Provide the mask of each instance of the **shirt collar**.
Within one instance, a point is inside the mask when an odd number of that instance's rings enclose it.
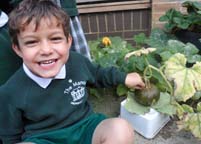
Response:
[[[65,65],[63,65],[59,73],[53,78],[43,78],[36,75],[31,72],[25,64],[23,64],[23,68],[28,77],[29,77],[34,81],[41,87],[45,89],[46,88],[47,88],[53,79],[65,79],[66,75],[66,72]]]
[[[1,10],[0,17],[0,27],[3,27],[8,21],[8,16],[5,14],[7,13],[5,13],[2,11]]]

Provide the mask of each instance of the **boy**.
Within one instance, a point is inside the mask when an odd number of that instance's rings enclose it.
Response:
[[[120,118],[115,118],[107,119],[103,114],[94,114],[87,100],[88,95],[86,87],[92,85],[98,87],[105,87],[114,86],[118,84],[123,83],[129,87],[139,89],[145,86],[140,76],[136,73],[126,74],[112,67],[108,68],[102,68],[91,63],[87,58],[69,50],[71,46],[72,39],[69,33],[69,18],[64,11],[63,11],[50,0],[24,0],[11,12],[9,22],[10,33],[12,40],[13,49],[17,55],[23,59],[23,65],[5,84],[0,87],[0,139],[3,144],[12,144],[22,141],[27,142],[31,142],[39,144],[91,144],[134,144],[133,131],[130,125],[124,120]]]
[[[8,19],[7,14],[9,14],[11,10],[19,4],[22,0],[8,0],[5,2],[0,1],[0,52],[0,85],[4,84],[15,71],[22,65],[22,61],[20,57],[19,57],[12,51],[10,37],[8,31],[8,27],[7,23]],[[71,35],[73,38],[72,44],[71,46],[71,50],[78,52],[90,59],[91,59],[90,55],[90,51],[86,41],[86,39],[78,18],[78,14],[79,14],[77,9],[76,0],[51,0],[53,1],[59,6],[63,8],[68,14],[70,17],[70,23]]]
[[[87,43],[82,27],[78,18],[79,13],[78,12],[76,0],[51,0],[54,2],[59,6],[67,12],[70,17],[70,21],[71,35],[73,38],[71,49],[72,50],[82,54],[83,55],[90,59],[91,59],[89,47],[88,47]],[[12,8],[17,6],[22,0],[7,0],[6,3],[9,3],[6,8],[4,7],[5,10],[11,10]],[[0,3],[0,7],[3,7],[5,2],[1,2],[3,3]]]

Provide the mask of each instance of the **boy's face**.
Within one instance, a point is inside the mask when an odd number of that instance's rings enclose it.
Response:
[[[57,75],[61,68],[66,62],[68,59],[69,55],[69,51],[72,41],[72,39],[70,35],[67,40],[63,30],[62,25],[58,25],[57,21],[54,17],[50,19],[44,18],[40,21],[40,23],[37,29],[35,31],[35,23],[33,23],[33,21],[28,25],[27,25],[23,31],[21,30],[18,36],[18,38],[19,48],[17,45],[13,45],[13,48],[16,53],[22,58],[25,65],[35,74],[41,77],[45,78],[49,78],[53,77]]]

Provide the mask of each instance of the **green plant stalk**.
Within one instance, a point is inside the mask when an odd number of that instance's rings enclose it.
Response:
[[[148,77],[147,77],[145,72],[144,75],[144,76],[148,78],[148,79],[151,78],[152,72],[150,67],[148,67],[148,68],[149,71],[151,75]],[[144,57],[145,61],[147,65],[148,66],[150,65],[146,57]]]
[[[171,85],[168,80],[167,80],[165,76],[161,70],[157,68],[152,65],[150,65],[146,57],[144,57],[145,60],[147,64],[147,66],[144,71],[143,73],[143,77],[146,79],[147,77],[148,79],[151,78],[152,73],[151,69],[153,69],[160,73],[160,74],[163,78],[168,86],[170,90],[170,94],[173,95],[173,89]],[[148,78],[146,74],[147,74],[147,71],[149,71],[151,74]]]

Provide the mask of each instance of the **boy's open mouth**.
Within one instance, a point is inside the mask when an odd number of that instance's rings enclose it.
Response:
[[[52,60],[47,60],[39,62],[39,65],[43,66],[48,65],[54,64],[57,60],[58,59],[50,59]]]

